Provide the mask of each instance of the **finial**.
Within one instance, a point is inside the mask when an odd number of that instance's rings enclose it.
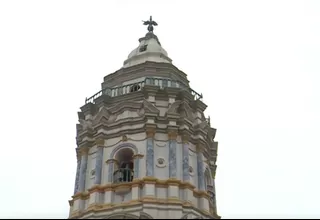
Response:
[[[148,25],[148,28],[147,28],[149,32],[153,32],[153,26],[157,26],[158,24],[154,21],[152,20],[152,16],[150,16],[150,20],[146,21],[143,21],[143,25]]]

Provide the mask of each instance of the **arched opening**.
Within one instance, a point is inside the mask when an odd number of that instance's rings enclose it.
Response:
[[[141,85],[136,84],[134,85],[132,85],[130,89],[130,93],[131,92],[139,91],[141,87],[139,86]]]
[[[115,159],[118,161],[118,165],[115,170],[113,176],[113,181],[116,183],[127,182],[131,182],[133,179],[134,169],[133,158],[134,152],[129,148],[123,148],[116,153]]]

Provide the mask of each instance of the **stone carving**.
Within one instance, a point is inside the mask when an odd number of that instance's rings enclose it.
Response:
[[[166,147],[167,145],[168,144],[161,145],[157,143],[156,142],[156,146],[159,147]]]
[[[79,187],[79,180],[80,168],[81,160],[78,160],[77,163],[77,169],[75,183],[74,193],[75,195],[78,191]]]
[[[190,165],[189,167],[188,171],[189,169],[189,174],[191,175],[195,174],[194,173],[193,169]]]
[[[170,140],[169,145],[169,178],[176,178],[177,174],[177,169],[176,152],[176,140]]]
[[[205,130],[209,128],[209,126],[207,122],[206,121],[202,121],[199,125],[198,123],[198,127]]]
[[[170,105],[169,110],[168,108],[167,114],[177,114],[178,109],[181,103],[181,102],[182,101],[178,100],[176,101]]]
[[[96,160],[95,169],[95,184],[100,185],[101,183],[102,168],[103,152],[103,147],[98,147]]]
[[[165,159],[163,158],[158,158],[157,161],[157,165],[156,166],[160,168],[162,168],[166,167]]]
[[[80,124],[82,128],[82,130],[85,130],[93,128],[92,127],[92,121],[90,120],[79,119]]]
[[[144,117],[145,111],[142,107],[142,109],[139,109],[137,112],[138,116],[142,117],[143,115]]]
[[[193,111],[189,104],[185,101],[183,101],[180,105],[180,111],[184,111],[185,112],[185,116],[192,121],[194,120]]]
[[[147,137],[147,149],[146,166],[146,170],[147,172],[146,176],[153,176],[154,174],[154,153],[153,138],[149,137],[148,139]]]
[[[183,181],[189,181],[189,153],[189,148],[187,143],[184,143],[183,146]]]

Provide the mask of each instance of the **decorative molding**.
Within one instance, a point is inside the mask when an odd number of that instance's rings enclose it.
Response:
[[[105,140],[101,138],[97,138],[95,141],[95,144],[98,146],[104,146]]]
[[[80,149],[80,153],[82,156],[87,155],[88,155],[89,149],[89,147],[81,147]]]
[[[168,135],[169,140],[176,140],[177,136],[178,136],[178,132],[176,131],[170,131],[169,130]]]
[[[74,219],[78,219],[83,217],[91,213],[106,211],[114,211],[118,209],[123,210],[124,208],[129,209],[138,205],[147,204],[152,204],[161,206],[176,205],[181,205],[183,209],[184,208],[190,210],[190,209],[209,219],[220,219],[220,216],[216,215],[216,212],[215,214],[211,214],[210,212],[200,209],[196,207],[192,204],[191,203],[187,203],[184,201],[178,200],[174,198],[170,199],[164,199],[153,197],[142,197],[141,199],[133,200],[126,202],[115,204],[110,203],[101,205],[99,204],[95,204],[91,206],[90,206],[85,210],[82,212],[77,211],[71,213],[71,218]],[[109,215],[113,217],[115,216],[113,215]]]
[[[163,145],[160,145],[156,143],[156,146],[159,147],[166,147],[167,145],[167,143]],[[166,142],[167,142],[167,141],[166,140]]]
[[[185,144],[189,143],[190,137],[190,135],[186,134],[182,134],[181,137],[182,143]]]
[[[160,168],[162,168],[166,167],[166,162],[164,158],[163,157],[159,157],[157,160],[157,162],[156,166]]]
[[[138,153],[138,149],[137,148],[134,144],[126,142],[127,143],[123,143],[114,148],[110,155],[110,159],[115,157],[116,153],[121,149],[121,150],[125,148],[128,148],[132,150],[134,154],[137,154]]]
[[[113,158],[109,159],[106,161],[106,164],[114,163],[118,164],[119,163],[118,160],[117,160]]]
[[[147,128],[146,130],[147,138],[153,138],[155,136],[155,132],[156,132],[154,128]]]
[[[125,135],[122,136],[122,141],[124,142],[128,141],[128,137]]]
[[[190,177],[191,176],[194,176],[194,170],[190,165],[188,170],[189,172]]]

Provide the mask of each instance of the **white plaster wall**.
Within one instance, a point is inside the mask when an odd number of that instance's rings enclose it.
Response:
[[[167,113],[167,108],[165,107],[157,107],[159,110],[160,111],[159,115],[161,116],[165,116],[166,111]]]
[[[156,197],[161,199],[165,199],[169,197],[168,196],[167,188],[165,188],[157,187],[156,192]]]
[[[169,153],[168,146],[168,142],[156,141],[155,140],[154,147],[154,171],[158,179],[162,179],[164,180],[169,178],[169,171],[168,173],[169,161],[168,155]],[[163,158],[165,161],[165,166],[157,166],[158,162],[157,163],[158,158]]]
[[[162,100],[156,100],[156,107],[166,107],[167,109],[168,105],[168,101]]]
[[[127,118],[131,117],[135,118],[133,117],[139,117],[138,113],[136,111],[132,111],[126,110],[116,116],[116,120],[114,121],[116,121]]]

